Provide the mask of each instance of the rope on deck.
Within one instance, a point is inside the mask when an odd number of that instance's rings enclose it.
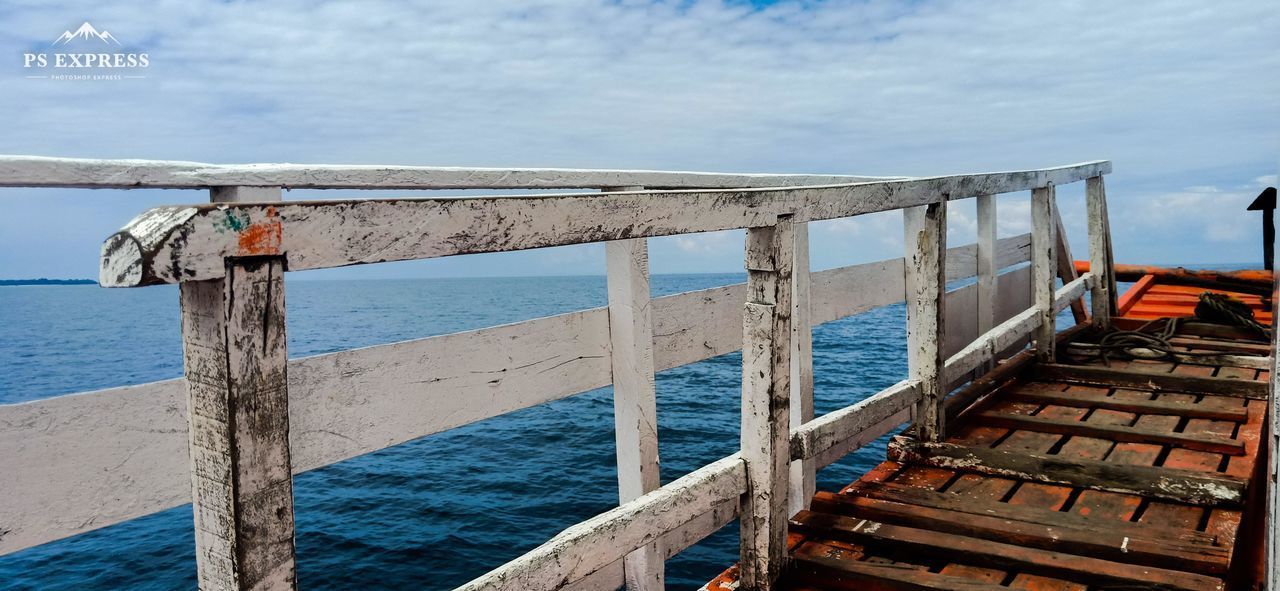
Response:
[[[1169,341],[1177,332],[1181,322],[1191,320],[1244,328],[1256,333],[1269,341],[1271,337],[1271,330],[1257,322],[1251,309],[1244,303],[1227,295],[1207,291],[1199,295],[1199,300],[1193,316],[1156,318],[1133,330],[1110,331],[1099,339],[1096,353],[1090,352],[1086,357],[1097,357],[1104,365],[1110,366],[1110,358],[1158,360],[1176,360],[1176,355],[1195,355],[1212,356],[1221,354],[1215,351],[1194,351],[1176,348]],[[1147,351],[1154,351],[1156,355],[1152,355]]]

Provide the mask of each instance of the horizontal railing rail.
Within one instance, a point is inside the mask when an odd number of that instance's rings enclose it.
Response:
[[[298,202],[271,204],[219,204],[155,208],[137,217],[104,245],[100,281],[107,288],[214,279],[225,276],[224,259],[237,256],[284,256],[291,271],[376,263],[746,228],[772,226],[780,216],[789,216],[794,224],[934,204],[950,199],[1021,191],[1080,181],[1111,171],[1107,161],[1040,170],[872,182],[818,187],[718,190],[616,192],[589,196],[572,195]]]
[[[294,587],[292,475],[437,432],[613,384],[620,504],[467,585],[467,589],[663,588],[663,561],[738,517],[741,525],[741,585],[750,589],[771,589],[783,564],[788,517],[812,496],[814,471],[912,419],[918,438],[935,442],[946,433],[944,401],[949,391],[1031,341],[1037,357],[1052,360],[1056,313],[1070,305],[1083,320],[1082,294],[1092,293],[1092,322],[1106,327],[1115,295],[1102,178],[1112,167],[1105,161],[1034,170],[921,178],[577,170],[285,165],[214,165],[176,162],[100,161],[0,156],[0,187],[207,188],[215,204],[156,208],[140,215],[104,244],[100,276],[105,287],[180,283],[186,378],[0,407],[0,466],[23,493],[0,508],[8,533],[0,539],[0,552],[9,552],[191,501],[196,518],[197,566],[202,587],[275,589]],[[575,244],[607,241],[609,307],[467,332],[293,360],[285,352],[283,272]],[[658,481],[654,372],[742,349],[742,451],[662,487]],[[809,327],[895,302],[907,303],[908,379],[863,401],[815,419]],[[647,237],[746,228],[747,283],[655,299],[649,297]],[[906,257],[809,273],[807,222],[904,209]],[[288,189],[604,189],[604,193],[415,199],[279,200]],[[1063,260],[1066,246],[1053,194],[1056,186],[1085,180],[1089,215],[1091,272],[1079,278]],[[1032,191],[1032,235],[995,240],[995,194]],[[946,248],[946,203],[971,196],[978,200],[978,242],[973,246]],[[976,276],[976,283],[947,292],[947,281]],[[458,393],[484,390],[484,402]]]
[[[109,189],[207,189],[217,187],[275,187],[290,189],[418,190],[483,189],[599,189],[639,186],[657,189],[700,188],[733,188],[821,185],[903,178],[853,175],[793,174],[745,174],[706,172],[537,168],[477,168],[365,165],[267,164],[214,164],[191,162],[57,158],[32,156],[0,156],[0,187],[53,187]]]
[[[609,309],[597,308],[482,329],[293,359],[289,361],[290,433],[294,473],[301,473],[432,434],[610,385]],[[186,425],[186,384],[181,378],[0,406],[0,464],[6,483],[23,492],[0,504],[0,520],[9,532],[0,539],[0,555],[190,502]],[[653,298],[653,363],[658,372],[740,350],[742,341],[740,310],[747,297],[745,283]],[[903,301],[903,259],[891,259],[812,273],[812,324],[816,326]],[[1030,234],[999,239],[995,256],[1001,269],[1030,260]],[[976,244],[948,250],[948,281],[976,276]],[[1007,293],[1029,293],[1027,268],[1006,272]],[[976,286],[968,285],[950,294],[957,309],[973,309]],[[977,335],[959,314],[951,331],[957,341]],[[1004,314],[1030,302],[1006,297]],[[116,499],[104,507],[98,499]]]

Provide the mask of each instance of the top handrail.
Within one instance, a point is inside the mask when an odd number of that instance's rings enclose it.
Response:
[[[819,185],[894,179],[899,177],[811,174],[747,174],[710,172],[545,168],[473,168],[384,165],[339,165],[282,163],[228,164],[130,159],[89,159],[10,155],[0,155],[0,187],[44,187],[118,189],[202,189],[237,186],[281,187],[287,189],[430,190],[481,189],[597,189],[642,186],[656,189],[765,187]]]
[[[286,255],[289,270],[319,269],[389,261],[408,260],[766,226],[785,216],[798,223],[860,215],[983,195],[1008,193],[1086,180],[1111,172],[1110,161],[1092,162],[1033,170],[874,181],[818,186],[732,189],[615,192],[594,194],[408,199],[363,199],[157,207],[142,213],[104,243],[99,282],[106,287],[127,287],[222,278],[226,257]]]

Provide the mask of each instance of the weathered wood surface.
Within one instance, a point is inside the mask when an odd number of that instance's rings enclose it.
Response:
[[[1119,426],[1094,424],[1073,419],[1059,419],[1009,414],[996,411],[985,411],[975,415],[975,420],[987,425],[1015,430],[1061,434],[1123,442],[1160,444],[1178,448],[1240,456],[1246,454],[1243,442],[1226,437],[1198,434],[1186,434],[1171,432],[1164,429],[1146,429],[1134,426]]]
[[[1037,359],[1043,362],[1055,360],[1056,332],[1056,314],[1054,296],[1056,275],[1056,258],[1055,192],[1052,186],[1033,189],[1031,201],[1032,237],[1033,296],[1036,308],[1040,313],[1036,337]]]
[[[942,202],[903,210],[904,225],[906,313],[908,377],[917,386],[919,393],[915,416],[915,428],[919,439],[937,442],[945,431],[945,418],[942,407],[946,387],[945,368],[945,271],[947,206]]]
[[[1067,283],[1054,293],[1054,298],[1053,309],[1055,314],[1060,311],[1079,302],[1080,298],[1089,291],[1094,282],[1094,276],[1090,273],[1087,273]]]
[[[105,243],[99,281],[105,286],[121,287],[217,278],[222,274],[220,261],[227,256],[286,255],[290,271],[405,260],[772,225],[782,215],[798,223],[939,203],[945,195],[966,195],[1010,192],[1089,178],[1110,168],[1105,162],[1034,171],[952,176],[798,188],[623,192],[609,194],[421,199],[290,202],[274,205],[211,205],[159,208],[143,213]]]
[[[946,383],[950,384],[960,379],[970,371],[998,358],[1000,353],[1033,332],[1038,327],[1041,317],[1039,311],[1034,309],[1028,309],[1012,317],[978,338],[949,358],[946,364],[945,377]]]
[[[219,186],[210,189],[210,201],[216,203],[244,203],[281,201],[283,197],[282,187],[274,186]]]
[[[1158,351],[1143,347],[1130,347],[1125,349],[1126,353],[1140,359],[1151,359],[1174,360],[1181,364],[1220,367],[1224,366],[1229,367],[1264,370],[1270,368],[1270,356],[1255,356],[1227,354],[1207,354],[1203,352],[1189,353]],[[1078,342],[1068,345],[1068,352],[1097,358],[1099,348],[1097,344]]]
[[[1095,366],[1083,366],[1052,364],[1041,364],[1040,374],[1044,379],[1073,383],[1104,385],[1158,392],[1194,392],[1254,399],[1265,399],[1267,395],[1267,384],[1249,379],[1241,379],[1218,377],[1205,377]]]
[[[791,355],[791,382],[793,386],[791,400],[790,425],[793,430],[814,419],[814,392],[811,296],[811,279],[809,251],[809,224],[793,224],[794,245],[793,250],[792,279],[793,285]],[[806,508],[816,489],[816,468],[813,458],[792,460],[790,467],[789,482],[789,516]]]
[[[606,243],[609,327],[611,349],[614,416],[619,502],[626,503],[660,487],[655,378],[647,240],[638,239]],[[664,563],[659,546],[652,544],[627,555],[625,570],[627,588],[631,591],[661,591],[664,587]]]
[[[608,310],[600,308],[479,330],[290,360],[291,440],[295,472],[305,471],[469,423],[608,385],[611,377]],[[191,500],[187,482],[185,384],[179,379],[0,406],[0,493],[21,490],[0,507],[0,520],[10,532],[0,539],[0,553],[6,553],[180,505]],[[653,299],[654,369],[663,370],[740,350],[742,334],[741,306],[746,299],[745,283]],[[816,272],[811,279],[812,323],[816,325],[903,300],[902,259]],[[1002,267],[1026,261],[1029,235],[1000,240]],[[1002,294],[1027,293],[1028,268],[1000,275]],[[1002,315],[1027,306],[1026,295],[1002,299]],[[968,315],[951,315],[947,331],[952,335],[970,334],[963,324]],[[949,293],[949,301],[968,301],[974,285]],[[112,498],[106,505],[95,499]]]
[[[968,311],[976,309],[979,304],[979,287],[975,284],[970,284],[947,293],[946,303],[947,309],[944,352],[950,357],[968,346],[985,333],[978,331],[977,315]],[[994,320],[998,325],[1026,311],[1031,305],[1031,270],[1028,265],[999,274],[996,279],[997,289],[1001,295],[996,307]],[[955,385],[954,380],[948,385]]]
[[[862,482],[855,485],[851,495],[830,493],[817,493],[825,501],[844,503],[851,497],[880,499],[915,506],[969,514],[990,516],[1009,521],[1069,529],[1121,535],[1136,540],[1150,540],[1154,544],[1166,545],[1169,550],[1192,548],[1203,551],[1208,548],[1218,548],[1221,552],[1212,553],[1217,556],[1227,554],[1225,548],[1217,545],[1218,536],[1213,533],[1178,527],[1116,520],[1106,515],[1058,511],[1048,507],[1002,502],[996,497],[947,493],[891,482]]]
[[[195,189],[224,186],[275,186],[294,189],[542,189],[610,188],[633,186],[660,188],[729,188],[822,185],[904,178],[876,176],[804,174],[757,174],[668,171],[536,168],[479,168],[412,166],[299,164],[215,164],[192,162],[142,160],[110,160],[21,156],[0,156],[0,187],[21,187],[116,188],[121,189],[158,188]]]
[[[745,465],[741,457],[736,454],[706,466],[636,500],[570,527],[547,542],[491,572],[460,587],[459,591],[524,591],[530,589],[555,589],[582,578],[611,565],[633,550],[655,542],[664,534],[674,531],[697,517],[711,512],[723,502],[736,498],[747,490]]]
[[[1223,588],[1222,582],[1212,577],[1153,567],[1137,569],[1127,564],[1004,542],[875,521],[807,511],[797,516],[796,523],[801,531],[819,533],[828,538],[861,544],[874,544],[878,547],[898,548],[916,555],[921,554],[963,562],[987,564],[1017,571],[1061,577],[1098,584],[1106,588],[1116,585],[1130,585],[1138,581],[1145,589],[1164,591],[1203,591]]]
[[[794,241],[792,223],[785,219],[773,226],[749,229],[746,240],[745,265],[748,275],[748,299],[743,308],[743,320],[741,453],[747,470],[747,491],[742,497],[739,513],[740,531],[740,575],[742,583],[749,590],[770,591],[780,575],[786,559],[790,453],[791,374]]]
[[[893,563],[845,560],[828,556],[841,550],[824,545],[809,543],[796,550],[794,568],[795,576],[799,581],[822,585],[836,584],[845,589],[886,589],[898,591],[1007,591],[1008,587],[961,577],[945,575]]]
[[[1056,274],[1062,281],[1064,285],[1069,285],[1079,277],[1074,265],[1074,260],[1065,227],[1060,212],[1055,203],[1053,212],[1054,216],[1053,222],[1055,238]],[[1088,320],[1088,313],[1085,309],[1086,304],[1082,296],[1071,300],[1069,304],[1072,310],[1074,322],[1078,324]]]
[[[1242,423],[1249,419],[1246,407],[1227,407],[1212,405],[1202,405],[1187,401],[1153,400],[1109,396],[1106,389],[1095,390],[1078,388],[1063,392],[1060,384],[1050,384],[1031,382],[1009,391],[1006,395],[1007,399],[1062,406],[1086,408],[1099,408],[1139,414],[1165,415]]]
[[[941,443],[916,442],[899,437],[891,442],[889,452],[890,459],[949,469],[1034,481],[1140,495],[1198,505],[1238,504],[1242,502],[1247,484],[1244,480],[1225,475],[1157,467],[1129,465],[1024,452],[1013,452],[981,447]]]
[[[737,519],[738,499],[734,498],[717,505],[711,510],[661,536],[656,544],[664,550],[664,557],[668,559],[685,550]],[[623,573],[623,561],[619,560],[599,570],[584,578],[564,586],[565,590],[596,591],[602,589],[615,589],[625,584]]]
[[[810,422],[793,430],[790,440],[790,455],[795,460],[815,457],[849,439],[860,435],[869,429],[913,406],[919,400],[919,387],[915,382],[903,381],[857,403],[821,416]]]
[[[997,197],[993,195],[980,195],[976,199],[977,237],[976,247],[977,253],[976,274],[978,278],[977,327],[978,334],[987,332],[997,324],[996,313],[998,286],[996,280],[999,269],[996,253],[997,243]]]
[[[290,458],[283,259],[271,258],[229,262],[225,279],[181,284],[184,369],[189,397],[189,435],[197,568],[200,589],[257,590],[296,589],[292,474]]]
[[[1088,216],[1088,230],[1090,270],[1098,279],[1093,286],[1090,299],[1092,315],[1095,325],[1102,329],[1109,329],[1113,302],[1112,285],[1114,274],[1110,257],[1111,249],[1111,240],[1107,216],[1105,191],[1103,177],[1097,176],[1086,180],[1086,205]]]

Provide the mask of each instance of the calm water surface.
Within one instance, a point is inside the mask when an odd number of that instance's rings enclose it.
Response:
[[[421,439],[300,475],[295,480],[299,588],[309,590],[368,589],[451,589],[511,559],[571,525],[617,505],[611,391],[605,388]],[[182,372],[177,289],[171,286],[109,291],[95,286],[0,286],[0,404],[176,377]],[[289,354],[296,357],[472,329],[606,305],[604,277],[352,281],[288,281]],[[195,571],[191,509],[188,505],[0,558],[0,589],[194,589]],[[660,373],[657,378],[660,450],[664,483],[738,450],[740,356],[732,354]],[[819,415],[855,402],[906,377],[904,311],[899,304],[814,329],[815,405]],[[668,584],[674,589],[698,587],[737,559],[737,527],[732,525],[668,562]],[[866,447],[819,474],[819,488],[836,489],[883,458],[884,441]],[[654,296],[741,282],[741,275],[673,275],[653,277]]]

